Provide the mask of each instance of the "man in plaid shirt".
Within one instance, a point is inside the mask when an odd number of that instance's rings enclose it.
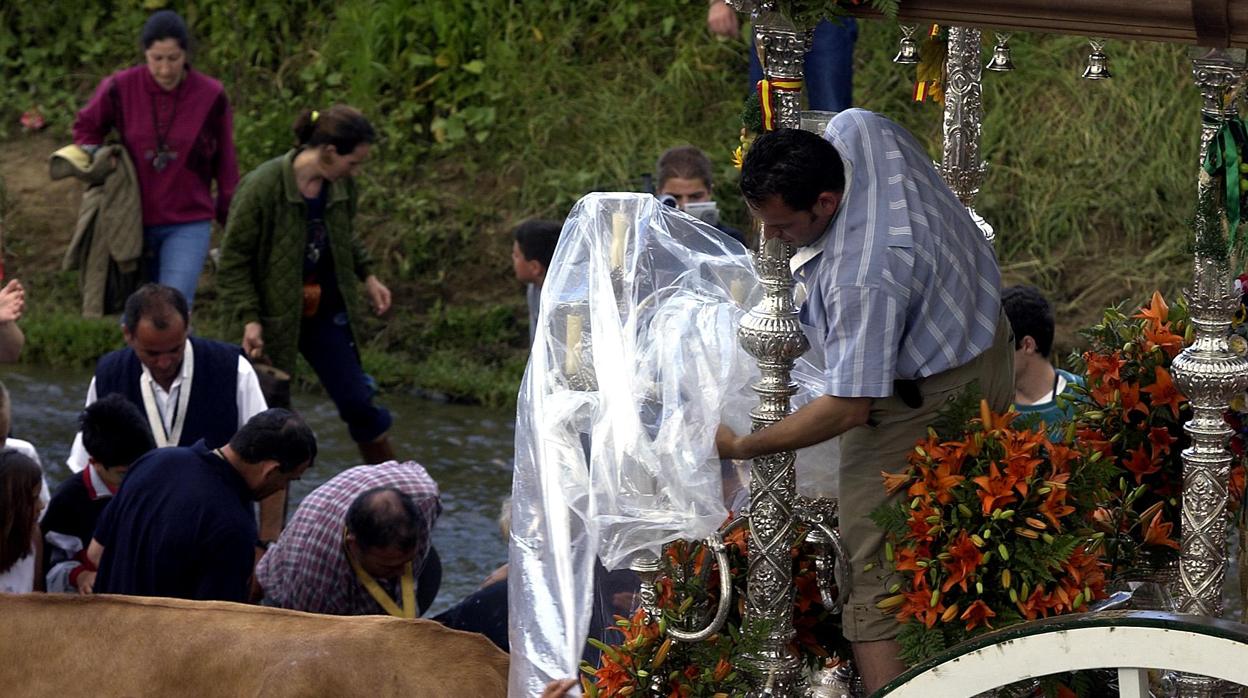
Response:
[[[422,466],[414,462],[391,461],[377,465],[361,465],[339,473],[305,498],[278,540],[270,546],[256,567],[256,578],[264,593],[264,604],[309,612],[342,615],[370,615],[392,613],[366,588],[364,578],[374,580],[390,601],[390,607],[402,602],[401,579],[407,571],[419,579],[429,556],[432,529],[442,509],[438,486]],[[348,511],[357,525],[361,515],[375,520],[386,517],[404,519],[402,506],[418,514],[403,527],[409,532],[401,538],[415,546],[381,544],[370,547],[367,533],[348,531]],[[431,603],[437,588],[426,588],[419,591],[420,612]],[[366,570],[372,574],[358,575],[352,560]],[[400,504],[399,493],[410,499],[407,505]]]

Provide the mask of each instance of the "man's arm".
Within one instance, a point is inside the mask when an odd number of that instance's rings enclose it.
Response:
[[[812,401],[780,421],[761,430],[743,435],[738,435],[727,426],[721,425],[716,435],[716,447],[721,458],[750,459],[783,451],[795,450],[816,444],[835,437],[853,428],[867,423],[872,403],[872,397],[846,398],[824,395]]]

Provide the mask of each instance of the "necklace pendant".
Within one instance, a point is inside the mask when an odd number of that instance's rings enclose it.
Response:
[[[177,158],[177,153],[162,146],[154,154],[149,151],[153,167],[158,172],[162,172],[171,162]]]

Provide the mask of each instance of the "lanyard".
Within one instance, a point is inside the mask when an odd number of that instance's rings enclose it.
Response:
[[[348,550],[346,555],[359,581],[373,598],[389,615],[400,618],[411,619],[416,618],[416,606],[414,590],[414,574],[411,564],[406,569],[400,581],[402,604],[402,609],[397,605],[371,575],[353,558]]]

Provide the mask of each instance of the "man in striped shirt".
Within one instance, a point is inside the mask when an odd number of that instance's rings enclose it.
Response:
[[[905,668],[897,656],[897,623],[874,606],[886,593],[881,573],[864,571],[865,564],[879,561],[883,537],[868,515],[888,500],[879,473],[903,468],[906,456],[933,421],[942,404],[976,384],[995,409],[1004,410],[1012,398],[1012,336],[1000,312],[999,273],[993,249],[934,168],[928,155],[909,133],[885,117],[856,108],[834,116],[824,137],[791,128],[762,135],[750,149],[744,163],[740,186],[751,209],[764,223],[764,238],[779,238],[800,248],[792,260],[804,322],[814,327],[826,354],[823,395],[772,426],[742,437],[721,426],[717,439],[720,456],[742,459],[805,447],[841,435],[840,527],[850,551],[854,585],[842,620],[868,690],[875,691]]]

